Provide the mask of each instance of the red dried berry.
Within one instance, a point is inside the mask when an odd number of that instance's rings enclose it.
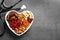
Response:
[[[17,28],[22,25],[22,21],[18,20],[14,21],[13,21],[9,23],[11,28],[13,28],[11,29]]]

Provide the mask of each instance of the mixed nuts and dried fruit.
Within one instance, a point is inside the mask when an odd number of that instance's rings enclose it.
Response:
[[[29,26],[33,19],[32,14],[28,11],[26,11],[22,13],[18,14],[17,12],[13,11],[9,13],[6,19],[7,19],[8,22],[11,28],[18,34],[19,34],[25,31]]]

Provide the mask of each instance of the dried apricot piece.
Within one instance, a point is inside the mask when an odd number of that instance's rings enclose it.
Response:
[[[26,27],[28,27],[30,23],[26,20],[23,20],[23,25]]]

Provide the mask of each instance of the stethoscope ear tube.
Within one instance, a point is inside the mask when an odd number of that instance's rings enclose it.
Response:
[[[3,4],[4,0],[2,0],[1,5]]]
[[[5,25],[2,21],[0,17],[0,37],[4,35],[5,31]]]

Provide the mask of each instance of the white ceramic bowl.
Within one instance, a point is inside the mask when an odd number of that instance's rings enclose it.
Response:
[[[28,31],[28,30],[31,26],[33,22],[34,18],[34,16],[32,12],[30,11],[32,13],[33,17],[33,19],[29,26],[25,31],[20,34],[18,34],[10,27],[8,22],[7,19],[6,19],[8,14],[13,11],[18,13],[22,13],[20,12],[18,12],[14,10],[10,10],[12,11],[8,11],[5,16],[5,20],[8,27],[12,32],[18,36],[20,36],[24,34],[24,33]],[[24,10],[27,11],[29,10]],[[23,12],[24,12],[24,11],[23,10]]]

